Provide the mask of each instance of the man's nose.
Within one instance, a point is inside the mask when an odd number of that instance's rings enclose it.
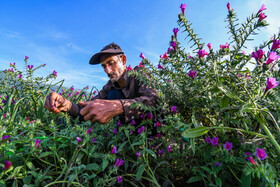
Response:
[[[112,72],[110,71],[112,71],[110,66],[108,65],[106,65],[105,72],[108,74]]]

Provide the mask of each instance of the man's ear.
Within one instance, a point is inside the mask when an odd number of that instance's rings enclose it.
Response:
[[[126,55],[122,54],[124,55],[121,56],[122,58],[123,65],[125,65],[127,60]]]

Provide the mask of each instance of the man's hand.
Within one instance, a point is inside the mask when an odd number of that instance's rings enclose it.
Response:
[[[63,97],[57,93],[55,92],[51,92],[47,97],[45,102],[44,107],[51,112],[58,113],[61,111],[65,111],[66,112],[70,110],[72,105],[72,103],[68,100]]]
[[[124,113],[124,110],[122,105],[120,101],[118,100],[110,100],[96,99],[96,100],[84,102],[79,102],[80,106],[81,105],[85,107],[81,109],[80,114],[85,117],[84,118],[87,122],[89,119],[92,123],[97,122],[102,124],[106,124],[107,123],[114,117],[118,115],[120,115]]]

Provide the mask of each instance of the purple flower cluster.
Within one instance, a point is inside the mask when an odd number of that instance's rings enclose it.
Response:
[[[121,166],[125,163],[124,162],[122,159],[117,158],[116,161],[115,166],[119,168]]]
[[[219,138],[218,137],[214,137],[211,139],[210,137],[206,137],[205,139],[208,144],[211,144],[217,146],[219,145],[219,141],[218,143]],[[231,150],[233,146],[232,143],[231,143],[227,141],[224,145],[224,148],[229,151]]]
[[[145,131],[145,126],[141,126],[138,130],[137,132],[140,134],[141,133]]]

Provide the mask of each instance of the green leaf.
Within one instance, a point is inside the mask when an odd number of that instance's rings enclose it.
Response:
[[[202,166],[200,166],[200,167],[209,173],[211,173],[211,171],[208,167]]]
[[[240,101],[240,102],[244,103],[246,103],[242,100],[237,96],[233,93],[229,91],[229,89],[225,86],[221,84],[217,85],[217,86],[224,94],[230,98]]]
[[[149,149],[145,149],[144,151],[145,151],[156,159],[157,159],[157,155],[154,153],[155,152]]]
[[[191,138],[190,141],[191,147],[194,155],[195,153],[195,138]]]
[[[140,180],[141,176],[142,176],[146,166],[147,165],[144,164],[140,165],[137,171],[136,176],[136,180]]]
[[[143,143],[139,141],[134,143],[133,143],[129,146],[131,147],[139,145],[143,145]]]
[[[243,171],[241,178],[241,187],[246,187],[251,186],[251,175],[246,175]]]
[[[89,164],[86,166],[86,170],[91,170],[98,171],[99,169],[99,165],[95,163],[91,163],[93,164]]]
[[[27,162],[26,164],[30,170],[31,169],[32,171],[36,171],[36,169],[33,164],[32,162]]]
[[[192,138],[201,136],[205,134],[209,131],[209,128],[207,127],[195,127],[197,128],[188,129],[183,132],[182,135],[185,138]]]
[[[6,181],[17,175],[20,171],[23,166],[19,166],[17,167],[13,170],[13,171],[7,178],[5,181]]]
[[[192,118],[192,123],[193,123],[195,127],[199,127],[199,125],[196,119],[195,118],[195,110],[192,111],[192,115],[191,120]]]
[[[215,180],[216,185],[221,187],[222,186],[222,182],[220,178],[218,177],[216,177]]]
[[[104,171],[108,165],[109,164],[109,160],[105,158],[103,161],[102,166],[102,171]]]
[[[119,146],[118,151],[121,152],[123,147],[124,147],[127,142],[126,140],[125,142],[124,142]]]
[[[229,106],[229,97],[225,95],[221,100],[220,104],[220,108],[222,109]]]
[[[72,183],[76,177],[75,173],[74,175],[73,173],[69,178],[68,180],[67,187],[70,186],[71,186]]]
[[[53,152],[45,152],[43,153],[38,157],[42,158],[40,157],[45,157],[53,154]]]
[[[30,184],[30,183],[32,179],[32,175],[28,176],[22,178],[24,184]]]
[[[187,183],[191,183],[201,181],[202,179],[202,177],[198,176],[194,176],[196,177],[191,177],[187,182]]]
[[[240,113],[249,112],[256,112],[254,111],[259,110],[251,104],[250,103],[248,104],[243,105],[241,109],[239,111]]]

